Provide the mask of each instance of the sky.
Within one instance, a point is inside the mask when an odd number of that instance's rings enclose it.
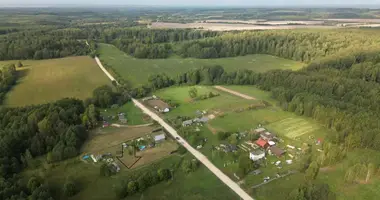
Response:
[[[347,7],[351,5],[373,5],[375,4],[380,5],[380,0],[0,0],[0,6],[3,5],[62,5],[66,4],[85,5],[140,5],[163,6],[230,6],[296,6],[319,5],[321,6],[326,5],[338,5],[342,7]]]

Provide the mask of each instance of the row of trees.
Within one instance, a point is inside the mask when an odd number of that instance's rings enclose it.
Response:
[[[159,169],[156,171],[147,172],[138,177],[135,177],[128,180],[123,180],[120,184],[116,189],[116,194],[117,198],[122,199],[123,199],[128,196],[132,195],[138,192],[142,192],[151,186],[158,184],[159,182],[166,181],[170,179],[171,179],[171,173],[169,169]]]
[[[355,30],[342,32],[341,30],[335,30],[319,32],[301,30],[291,31],[287,30],[283,31],[275,30],[277,31],[250,32],[246,32],[226,34],[218,37],[189,41],[183,43],[178,53],[184,57],[211,58],[228,57],[259,53],[264,54],[269,54],[300,61],[309,62],[315,59],[329,56],[341,51],[350,52],[357,49],[362,50],[364,46],[367,49],[376,48],[379,41],[377,32],[366,30]],[[364,38],[365,35],[369,37]]]

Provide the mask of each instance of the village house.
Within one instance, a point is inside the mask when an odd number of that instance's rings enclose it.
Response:
[[[205,117],[198,118],[196,118],[192,121],[196,122],[201,123],[207,123],[209,120],[209,118],[204,116]]]
[[[277,157],[281,157],[284,153],[285,155],[285,151],[276,146],[273,146],[269,148],[268,152],[272,155],[276,155]]]
[[[268,132],[263,132],[265,133],[261,133],[260,136],[262,139],[267,140],[267,141],[276,139],[276,135],[272,133]]]
[[[162,134],[154,136],[154,141],[157,143],[164,141],[166,138],[165,134]]]
[[[185,126],[183,127],[188,126],[189,126],[193,124],[193,120],[187,120],[182,122],[182,126]]]
[[[260,150],[255,150],[251,152],[250,151],[249,158],[253,161],[257,161],[265,157],[265,152]]]
[[[261,138],[259,138],[255,143],[259,146],[264,149],[266,149],[269,145],[267,141]]]

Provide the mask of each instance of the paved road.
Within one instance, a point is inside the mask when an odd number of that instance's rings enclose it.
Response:
[[[155,113],[150,110],[141,103],[135,99],[132,99],[136,106],[140,108],[142,111],[148,115],[162,126],[175,138],[179,138],[179,142],[192,154],[201,162],[223,182],[228,186],[243,199],[246,200],[253,200],[253,198],[247,194],[244,190],[240,188],[238,184],[233,181],[215,166],[207,159],[207,157],[202,154],[198,151],[196,150],[190,145],[178,134],[176,130],[169,125]]]
[[[248,95],[243,94],[239,92],[233,90],[220,86],[214,86],[214,88],[227,92],[236,96],[238,96],[248,100],[254,100],[257,99]]]
[[[136,106],[140,108],[143,112],[149,115],[152,119],[156,121],[162,126],[175,138],[179,138],[179,142],[205,166],[213,173],[224,183],[229,187],[244,200],[255,200],[244,191],[244,190],[240,188],[238,184],[233,181],[215,166],[208,160],[206,156],[205,156],[195,149],[190,145],[178,134],[176,130],[169,125],[155,113],[150,110],[141,103],[135,99],[132,99]],[[117,81],[104,67],[97,56],[95,59],[98,65],[111,81]]]

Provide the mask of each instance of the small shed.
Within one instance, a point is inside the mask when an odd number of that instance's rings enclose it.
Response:
[[[108,127],[111,125],[106,121],[104,121],[102,126],[103,128]]]
[[[252,170],[251,174],[256,175],[258,175],[262,173],[263,172],[259,169],[257,169],[253,171]]]
[[[276,139],[276,135],[272,133],[268,132],[263,132],[265,133],[261,133],[260,136],[261,138],[268,141],[271,140]]]
[[[258,128],[254,130],[255,135],[256,134],[260,134],[265,132],[267,130],[264,128]]]
[[[156,143],[164,141],[166,138],[165,134],[162,134],[154,136],[154,140]]]

